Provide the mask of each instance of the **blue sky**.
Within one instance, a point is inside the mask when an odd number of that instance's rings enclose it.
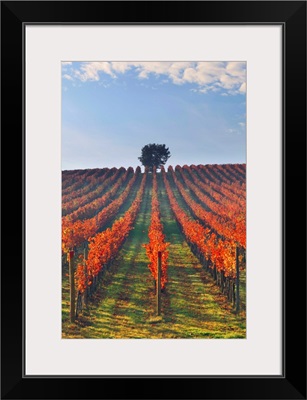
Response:
[[[111,167],[135,167],[140,165],[138,158],[144,145],[151,143],[164,144],[169,148],[171,155],[166,165],[239,163],[246,163],[246,64],[240,62],[62,62],[62,170]]]

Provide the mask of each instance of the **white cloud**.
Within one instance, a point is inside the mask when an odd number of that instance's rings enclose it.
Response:
[[[116,78],[116,74],[112,71],[112,68],[111,63],[107,62],[89,62],[87,63],[83,63],[80,68],[80,70],[74,70],[74,72],[75,76],[83,82],[90,81],[99,81],[100,77],[99,76],[100,71],[109,75],[113,78]]]
[[[231,95],[242,94],[246,92],[246,64],[243,62],[86,62],[81,64],[80,68],[73,70],[73,75],[83,82],[90,81],[100,81],[100,74],[106,74],[114,79],[128,71],[134,69],[139,79],[147,79],[151,74],[162,78],[162,82],[169,81],[177,85],[181,85],[189,83],[195,86],[194,91],[201,93],[206,93],[210,91],[225,93]]]
[[[148,79],[148,72],[145,70],[144,70],[140,72],[138,76],[140,77],[138,78],[144,79]]]
[[[245,78],[245,73],[246,71],[245,66],[245,62],[229,62],[226,67],[227,73],[228,73],[233,76],[242,77],[240,78]]]
[[[130,63],[128,62],[112,62],[111,65],[112,69],[116,72],[124,73],[132,67]]]
[[[240,93],[246,93],[246,82],[243,82],[240,87],[239,90]]]
[[[73,80],[72,76],[68,75],[69,74],[65,74],[64,73],[63,78],[69,80]]]
[[[226,134],[235,135],[241,135],[245,133],[245,129],[246,125],[245,121],[241,121],[236,124],[239,126],[238,128],[234,126],[228,129],[226,129]]]

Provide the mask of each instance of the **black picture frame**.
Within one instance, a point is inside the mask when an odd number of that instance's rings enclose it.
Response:
[[[2,196],[2,200],[1,331],[1,398],[6,399],[90,399],[100,398],[121,399],[185,399],[306,399],[306,186],[306,1],[197,1],[193,2],[177,1],[164,2],[70,1],[1,1],[1,90]],[[284,40],[283,91],[284,95],[283,154],[283,280],[284,287],[283,306],[284,317],[283,336],[283,376],[157,376],[153,377],[141,376],[87,377],[61,376],[55,377],[45,376],[29,377],[23,375],[24,356],[24,285],[25,251],[25,232],[24,219],[25,201],[24,148],[25,144],[24,127],[24,83],[23,78],[24,48],[23,35],[25,23],[107,24],[279,24],[283,26]],[[22,224],[22,241],[18,238]],[[18,249],[22,250],[17,258]]]

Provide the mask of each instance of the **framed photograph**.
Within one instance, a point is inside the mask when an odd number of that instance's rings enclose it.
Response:
[[[2,214],[4,229],[2,252],[2,360],[1,395],[3,399],[185,398],[226,399],[306,399],[306,260],[305,256],[306,162],[306,3],[302,1],[126,2],[24,2],[2,1],[1,5],[2,47],[2,145],[4,165],[15,166],[17,153],[20,171],[2,174],[3,199],[11,197]],[[16,258],[16,230],[22,220],[22,258]],[[21,193],[11,194],[13,188],[22,188],[22,209],[11,201]]]

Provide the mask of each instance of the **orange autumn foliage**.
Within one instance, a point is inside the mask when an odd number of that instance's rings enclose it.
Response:
[[[190,217],[179,205],[168,181],[164,168],[161,168],[164,183],[173,213],[183,232],[188,242],[196,247],[203,257],[211,261],[211,267],[215,266],[218,271],[223,271],[225,275],[234,278],[236,274],[235,260],[236,242],[228,239],[223,240],[219,237],[207,227],[205,227],[198,221]],[[173,170],[169,168],[171,175]]]
[[[157,270],[158,254],[159,250],[162,253],[161,258],[161,288],[164,289],[167,281],[167,267],[168,253],[167,249],[170,244],[171,243],[165,242],[165,236],[163,233],[163,226],[161,222],[160,216],[158,194],[158,189],[156,173],[156,168],[153,169],[153,178],[152,201],[152,205],[151,222],[148,233],[149,243],[142,245],[145,247],[147,256],[150,262],[148,266],[155,281],[157,281],[157,276],[158,272]]]
[[[136,182],[141,172],[140,167],[138,167],[132,177],[129,181],[128,184],[123,192],[107,206],[105,207],[93,217],[83,220],[70,221],[69,218],[62,218],[62,248],[63,252],[67,252],[70,248],[79,246],[93,236],[107,223],[113,218],[115,217],[119,209],[127,198],[128,197],[132,187]]]
[[[130,207],[122,217],[115,221],[111,227],[89,239],[89,250],[87,259],[78,265],[76,274],[78,290],[82,293],[85,291],[86,287],[91,285],[95,276],[97,276],[107,263],[113,259],[117,254],[133,226],[136,217],[141,204],[146,183],[147,173],[145,173],[135,199]]]

